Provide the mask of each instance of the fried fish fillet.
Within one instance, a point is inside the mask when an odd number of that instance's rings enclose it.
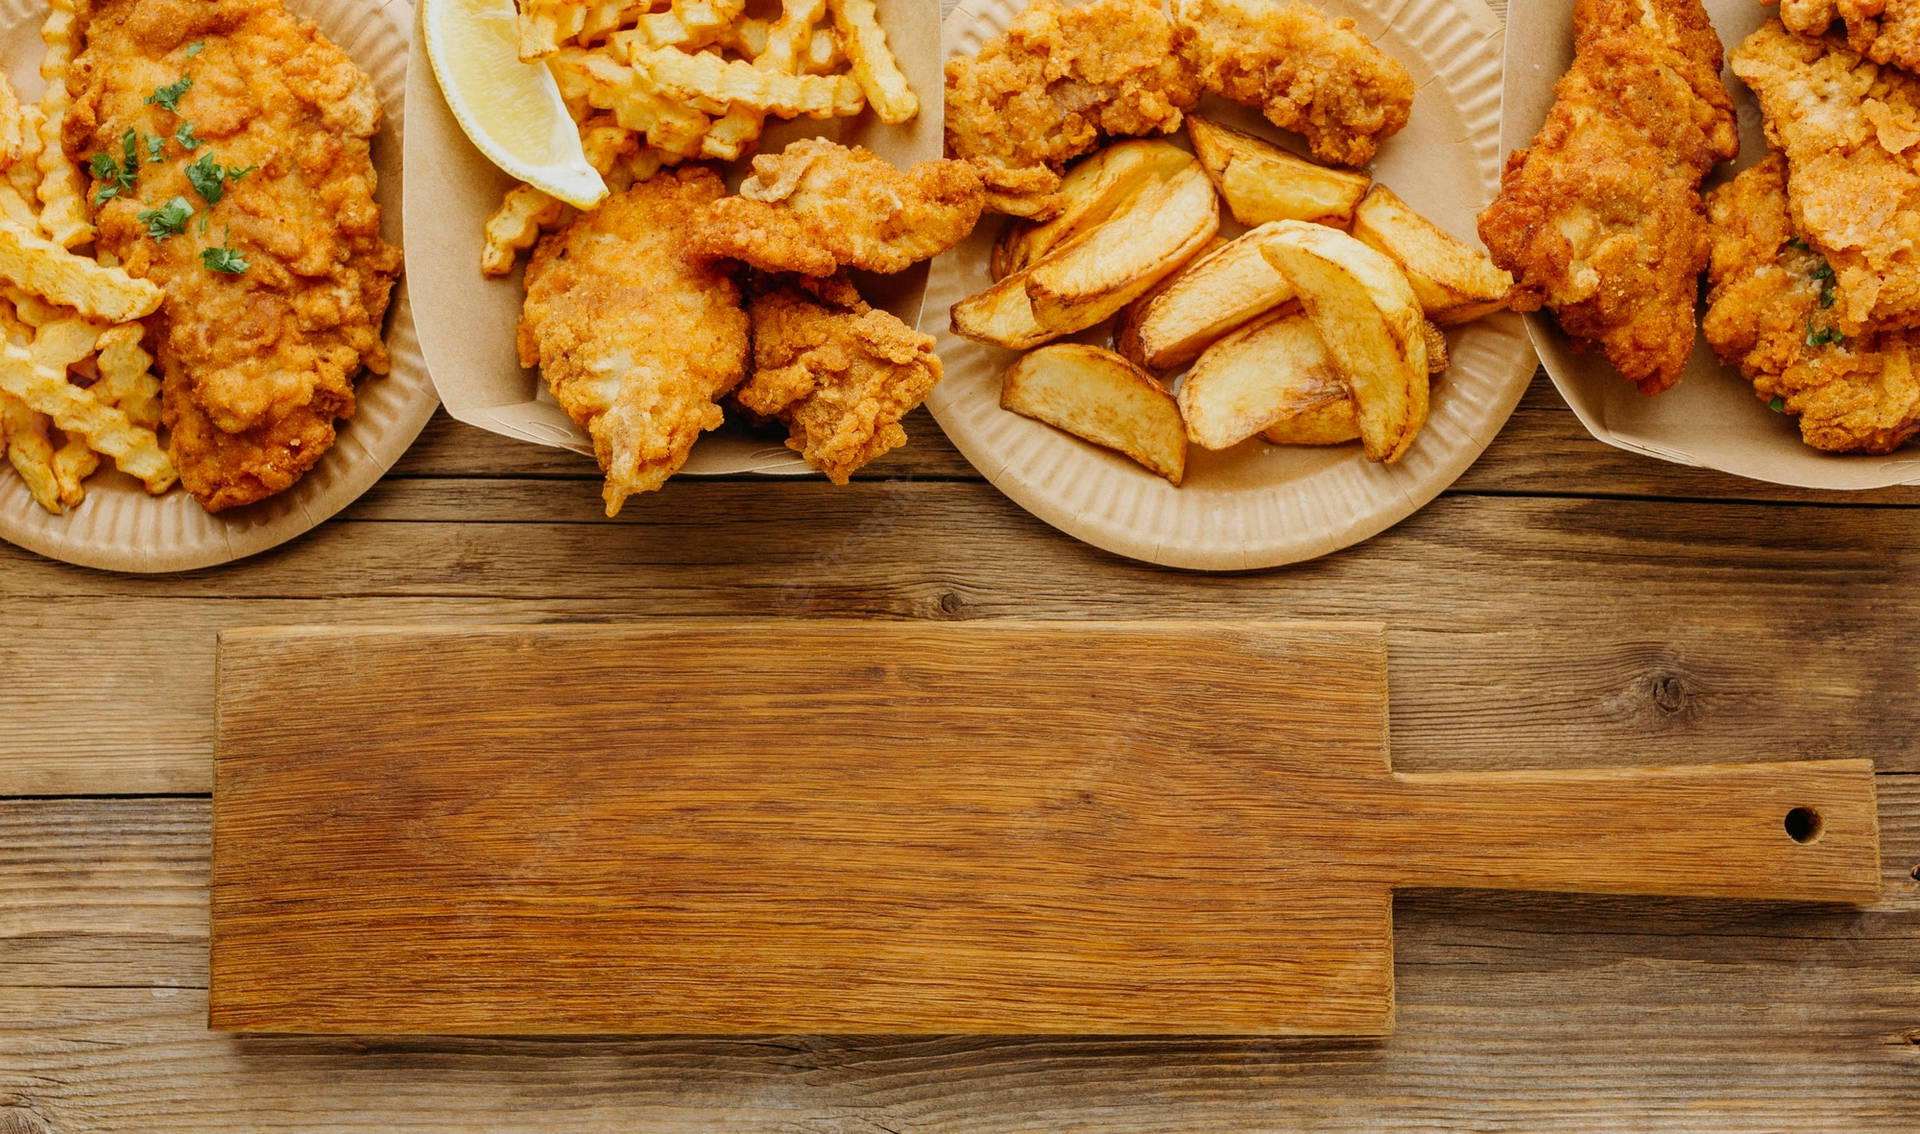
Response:
[[[716,402],[743,379],[747,359],[748,324],[737,286],[723,268],[689,254],[684,236],[696,217],[726,192],[718,175],[706,167],[685,166],[658,174],[611,198],[539,241],[525,273],[527,295],[517,338],[522,365],[537,366],[561,407],[590,434],[605,478],[606,515],[617,515],[628,495],[656,490],[683,465],[700,434],[721,424],[722,412]]]
[[[1103,136],[1163,134],[1176,130],[1200,98],[1199,82],[1181,55],[1187,36],[1168,21],[1158,0],[1099,0],[1070,8],[1054,0],[1036,0],[973,57],[954,58],[946,66],[946,144],[949,156],[972,162],[986,185],[988,208],[1028,218],[1050,218],[1062,207],[1056,193],[1065,162],[1095,148]]]
[[[83,9],[86,45],[67,76],[73,99],[62,138],[68,157],[123,159],[136,149],[124,187],[95,164],[92,193],[115,188],[98,213],[98,249],[117,255],[126,271],[165,288],[157,341],[171,454],[185,486],[209,512],[252,503],[294,484],[334,444],[336,421],[355,412],[354,381],[362,370],[382,375],[389,367],[381,329],[402,254],[382,240],[370,146],[382,117],[372,80],[309,22],[290,15],[277,0],[98,0]],[[192,211],[173,225],[154,214],[169,206]]]
[[[750,297],[755,373],[735,396],[742,407],[760,416],[779,419],[790,429],[789,446],[837,484],[846,484],[853,472],[908,440],[899,420],[921,403],[943,375],[932,337],[912,330],[889,312],[868,307],[843,274],[829,279],[766,283]]]
[[[1797,419],[1803,438],[1811,447],[1834,452],[1888,453],[1920,431],[1920,377],[1915,370],[1916,331],[1901,329],[1850,337],[1838,332],[1833,317],[1835,283],[1833,269],[1796,234],[1789,212],[1786,162],[1777,152],[1707,196],[1712,238],[1709,308],[1701,326],[1720,359],[1739,368],[1761,397]]]
[[[697,219],[689,238],[697,255],[735,258],[767,272],[795,272],[814,277],[828,277],[844,265],[889,274],[940,254],[967,236],[977,222],[986,201],[980,178],[969,163],[947,160],[926,161],[903,172],[867,149],[816,138],[793,142],[781,154],[755,156],[752,173],[741,184],[738,196],[721,199]]]
[[[1788,29],[1805,36],[1824,36],[1836,20],[1844,20],[1847,43],[1853,49],[1876,63],[1897,65],[1911,71],[1920,71],[1920,3],[1915,0],[1779,0],[1780,18]]]
[[[1530,147],[1509,154],[1499,195],[1479,216],[1479,233],[1496,263],[1516,276],[1515,309],[1550,308],[1567,334],[1598,345],[1610,363],[1645,393],[1658,393],[1676,383],[1694,343],[1697,281],[1709,254],[1700,183],[1713,164],[1734,157],[1739,147],[1730,95],[1720,79],[1721,46],[1698,0],[1578,0],[1574,13],[1575,61],[1556,86],[1556,101]]]
[[[1193,33],[1185,48],[1204,88],[1230,100],[1259,108],[1274,125],[1304,134],[1316,158],[1338,164],[1358,167],[1371,161],[1381,142],[1407,125],[1416,87],[1405,67],[1372,44],[1348,18],[1336,19],[1307,4],[1286,0],[1176,0],[1174,11],[1177,24]]]
[[[1838,286],[1837,320],[1847,335],[1920,323],[1920,79],[1866,60],[1837,37],[1806,39],[1791,34],[1776,20],[1770,20],[1733,50],[1732,70],[1752,89],[1762,109],[1766,137],[1786,157],[1789,200],[1794,226],[1836,271]]]

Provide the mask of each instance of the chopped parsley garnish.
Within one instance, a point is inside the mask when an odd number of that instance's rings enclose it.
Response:
[[[146,138],[149,164],[158,164],[164,160],[164,138],[157,135],[151,135]]]
[[[205,46],[204,42],[196,42],[186,49],[185,56],[190,59],[196,56],[203,50]]]
[[[88,163],[95,178],[103,183],[96,196],[95,205],[100,206],[117,196],[131,194],[134,189],[140,162],[136,130],[128,129],[122,137],[122,150],[124,161],[117,161],[109,154],[104,152],[93,155]]]
[[[185,74],[173,83],[155,89],[144,101],[149,105],[156,105],[175,113],[179,112],[178,101],[192,85],[192,78],[190,74]]]
[[[1785,403],[1783,398],[1779,396],[1774,396],[1768,404],[1768,408],[1775,413],[1784,413],[1785,409]]]
[[[1807,346],[1812,347],[1843,344],[1846,336],[1836,327],[1829,327],[1816,330],[1813,326],[1811,317],[1809,315],[1805,340]]]
[[[1835,273],[1829,264],[1823,262],[1810,272],[1811,279],[1822,283],[1819,300],[1822,308],[1831,308],[1836,300]]]
[[[226,236],[226,242],[222,247],[202,249],[201,256],[203,264],[208,270],[220,273],[238,275],[246,272],[250,265],[231,245],[231,231],[229,227]]]
[[[1787,246],[1801,251],[1812,252],[1811,247],[1801,238],[1795,237],[1788,242]]]
[[[146,227],[148,236],[157,241],[162,241],[182,232],[193,213],[193,208],[187,199],[177,195],[160,208],[143,210],[137,216],[137,221]]]
[[[259,167],[249,166],[244,168],[224,167],[218,162],[216,154],[210,151],[187,166],[184,171],[191,185],[206,201],[209,207],[217,205],[224,195],[227,182],[240,180]]]
[[[174,133],[173,138],[184,150],[191,152],[199,147],[204,141],[195,135],[195,128],[191,122],[182,122]]]

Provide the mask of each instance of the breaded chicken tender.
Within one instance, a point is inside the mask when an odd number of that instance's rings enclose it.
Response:
[[[1070,8],[1054,0],[1036,0],[973,57],[950,60],[946,67],[946,145],[949,156],[972,162],[986,185],[988,209],[1038,220],[1054,216],[1062,206],[1056,194],[1065,162],[1092,150],[1107,136],[1164,134],[1176,130],[1201,97],[1198,80],[1181,55],[1187,37],[1168,21],[1158,0],[1100,0]]]
[[[1790,207],[1795,227],[1838,273],[1837,321],[1848,336],[1920,324],[1920,79],[1865,59],[1838,38],[1804,39],[1787,31],[1777,20],[1770,20],[1731,53],[1732,70],[1753,90],[1763,112],[1766,137],[1786,158]]]
[[[1709,304],[1702,328],[1716,353],[1753,383],[1757,396],[1796,417],[1807,445],[1832,452],[1888,453],[1920,431],[1920,376],[1915,373],[1916,331],[1892,330],[1852,338],[1838,332],[1833,317],[1835,280],[1833,270],[1795,232],[1789,212],[1786,163],[1776,152],[1708,196],[1712,240]]]
[[[1371,43],[1350,19],[1337,19],[1296,0],[1175,0],[1174,12],[1177,24],[1193,33],[1185,48],[1204,88],[1230,100],[1259,108],[1274,125],[1304,134],[1316,158],[1355,167],[1370,163],[1382,141],[1401,130],[1408,121],[1416,88],[1406,68]]]
[[[1910,71],[1920,71],[1920,3],[1915,0],[1780,0],[1780,16],[1786,27],[1804,36],[1824,36],[1836,20],[1844,20],[1848,46],[1876,63],[1897,65]]]
[[[844,266],[891,274],[941,253],[968,236],[977,222],[986,201],[979,176],[968,163],[948,160],[926,161],[902,172],[871,151],[817,138],[793,142],[780,154],[758,155],[737,196],[721,199],[698,217],[689,236],[695,255],[736,258],[762,270],[826,277]]]
[[[685,235],[693,220],[726,192],[720,177],[709,168],[689,165],[661,173],[605,201],[539,242],[525,271],[527,297],[517,336],[521,364],[538,367],[560,406],[591,435],[605,479],[606,514],[616,516],[629,495],[656,490],[683,465],[700,434],[722,424],[719,400],[744,378],[748,350],[748,324],[737,287],[724,268],[688,254]]]
[[[749,300],[753,339],[754,375],[735,395],[740,405],[754,414],[782,421],[790,431],[789,446],[836,484],[846,484],[853,472],[908,440],[899,420],[921,403],[943,375],[932,337],[914,331],[890,313],[868,307],[844,275],[818,280],[764,281]]]
[[[1644,393],[1657,394],[1677,382],[1695,341],[1698,278],[1707,263],[1709,241],[1699,185],[1712,166],[1739,150],[1731,98],[1720,78],[1721,45],[1698,0],[1578,0],[1574,11],[1575,61],[1556,86],[1556,101],[1530,147],[1509,154],[1499,195],[1479,216],[1479,233],[1496,264],[1517,278],[1512,298],[1516,310],[1550,308],[1567,334],[1599,346],[1609,362]]]

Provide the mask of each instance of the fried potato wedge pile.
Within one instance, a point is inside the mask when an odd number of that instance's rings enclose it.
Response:
[[[1506,308],[1513,281],[1483,252],[1450,235],[1364,172],[1326,168],[1259,138],[1189,114],[1191,152],[1161,140],[1129,140],[1098,151],[1068,171],[1061,184],[1062,211],[1047,222],[1011,222],[992,248],[989,288],[951,308],[952,332],[976,341],[1026,353],[1003,376],[1002,406],[1132,458],[1176,487],[1184,475],[1187,445],[1226,450],[1258,436],[1273,444],[1319,446],[1359,442],[1368,460],[1393,464],[1411,450],[1429,415],[1432,384],[1449,363],[1443,330]],[[1225,240],[1219,234],[1221,203],[1244,232]],[[1084,339],[1114,315],[1110,349]]]

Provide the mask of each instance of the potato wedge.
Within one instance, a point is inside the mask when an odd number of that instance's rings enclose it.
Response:
[[[1016,350],[1027,349],[1059,336],[1035,322],[1026,290],[1026,273],[1022,272],[999,281],[984,291],[954,304],[950,310],[950,330],[955,334],[975,341]]]
[[[1351,396],[1283,417],[1262,431],[1263,438],[1272,444],[1322,447],[1360,441],[1357,409]]]
[[[1085,440],[1122,453],[1177,487],[1183,479],[1188,439],[1174,398],[1158,381],[1113,352],[1090,345],[1067,343],[1043,347],[1024,356],[1004,374],[1001,404],[1006,409],[1052,425]]]
[[[990,275],[997,281],[1031,266],[1055,247],[1111,218],[1152,185],[1161,182],[1194,163],[1193,156],[1168,142],[1151,139],[1132,139],[1108,146],[1073,167],[1062,179],[1058,195],[1065,204],[1062,213],[1047,222],[1016,222],[1007,226],[993,247],[990,259]]]
[[[1187,116],[1188,132],[1196,155],[1226,201],[1234,218],[1248,227],[1281,220],[1299,220],[1345,228],[1350,223],[1372,180],[1367,173],[1325,168],[1258,137],[1191,114]]]
[[[1108,318],[1189,261],[1218,231],[1218,200],[1206,175],[1196,167],[1190,167],[1142,193],[1133,204],[1091,231],[1055,250],[1027,271],[1025,286],[1036,322],[1061,334],[1076,332]]]
[[[1420,306],[1403,272],[1390,258],[1343,232],[1306,222],[1279,222],[1280,231],[1261,245],[1262,254],[1287,278],[1328,351],[1347,378],[1357,404],[1360,432],[1369,459],[1389,464],[1403,457],[1424,424],[1428,413],[1428,355]]]
[[[1260,432],[1278,420],[1335,403],[1352,403],[1351,391],[1337,364],[1326,350],[1311,320],[1299,311],[1271,313],[1230,334],[1208,347],[1184,378],[1177,399],[1190,441],[1210,450],[1226,449]]]
[[[1355,212],[1351,232],[1358,239],[1399,263],[1429,319],[1442,325],[1464,323],[1505,308],[1514,283],[1512,276],[1495,265],[1485,251],[1469,246],[1420,215],[1384,185],[1375,185]]]
[[[1163,286],[1139,300],[1123,314],[1116,341],[1122,355],[1151,370],[1171,370],[1190,363],[1225,334],[1292,299],[1291,285],[1261,256],[1258,245],[1274,231],[1264,225],[1246,233],[1213,252],[1197,258]]]

